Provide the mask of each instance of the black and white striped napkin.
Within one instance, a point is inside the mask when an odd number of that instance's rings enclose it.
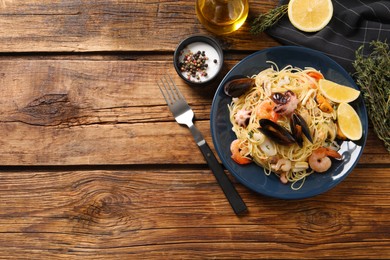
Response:
[[[386,41],[388,44],[390,40],[390,0],[385,0],[378,1],[372,0],[332,0],[334,10],[332,19],[326,27],[318,32],[312,33],[306,33],[297,29],[290,23],[287,14],[276,24],[265,32],[283,44],[303,46],[321,51],[336,61],[348,71],[353,73],[354,69],[352,64],[355,59],[355,52],[360,46],[365,45],[365,50],[369,51],[369,43],[375,40]],[[279,4],[287,4],[289,0],[282,0]]]

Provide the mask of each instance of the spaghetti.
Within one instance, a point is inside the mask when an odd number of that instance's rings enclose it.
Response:
[[[323,150],[334,152],[339,148],[336,141],[337,135],[337,121],[336,110],[332,108],[336,105],[321,95],[318,86],[318,80],[324,77],[319,71],[313,68],[303,69],[287,66],[281,70],[274,64],[270,67],[253,76],[254,86],[247,90],[243,95],[233,98],[231,103],[228,107],[230,114],[230,120],[233,125],[232,129],[237,137],[231,145],[232,157],[237,163],[255,162],[263,167],[267,175],[274,171],[283,183],[291,183],[292,190],[301,188],[306,177],[316,171],[321,172],[320,165],[313,165],[317,162],[313,160],[311,165],[309,159],[315,152]],[[296,140],[301,137],[301,142],[283,144],[265,134],[260,124],[263,118],[264,124],[268,124],[272,121],[292,135]],[[292,124],[293,115],[298,115],[306,124],[307,129],[310,133],[310,137],[302,135],[302,131],[295,132],[305,126]],[[332,156],[328,151],[323,157]],[[319,164],[323,162],[316,160]],[[274,131],[274,127],[269,127]]]

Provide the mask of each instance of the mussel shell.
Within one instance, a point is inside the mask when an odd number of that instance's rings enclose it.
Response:
[[[290,145],[296,142],[295,138],[292,136],[290,132],[283,127],[272,121],[268,119],[260,119],[259,123],[260,125],[259,131],[276,143],[283,145]]]
[[[292,134],[292,135],[295,139],[298,145],[301,147],[303,146],[302,128],[299,124],[296,123],[296,119],[295,121],[293,116],[290,121],[290,126]]]
[[[225,83],[224,87],[224,91],[226,95],[233,97],[238,97],[244,94],[244,93],[255,85],[255,79],[251,78],[238,78],[229,81]]]
[[[303,118],[303,117],[298,114],[295,114],[295,112],[292,116],[292,120],[294,123],[294,125],[298,125],[301,126],[301,133],[300,135],[304,134],[308,140],[312,143],[313,141],[311,135],[310,130],[306,122]]]

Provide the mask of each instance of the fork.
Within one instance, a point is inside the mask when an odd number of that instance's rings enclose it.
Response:
[[[170,76],[163,76],[160,81],[161,85],[157,81],[157,84],[165,100],[177,123],[188,126],[197,144],[225,195],[237,216],[247,211],[247,207],[228,177],[225,173],[223,168],[216,158],[209,146],[200,132],[193,123],[194,112],[188,104],[183,96]]]

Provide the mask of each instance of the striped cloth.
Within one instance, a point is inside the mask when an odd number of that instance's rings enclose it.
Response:
[[[362,45],[368,46],[371,41],[375,40],[386,41],[388,44],[390,40],[390,0],[383,1],[367,0],[332,0],[334,11],[332,19],[326,27],[318,32],[314,33],[305,33],[294,28],[286,15],[276,24],[265,32],[283,44],[303,46],[321,51],[329,56],[350,72],[353,73],[354,69],[352,64],[355,59],[355,51]],[[289,0],[282,0],[279,4],[287,4]],[[368,47],[363,49],[367,53],[370,51]]]

